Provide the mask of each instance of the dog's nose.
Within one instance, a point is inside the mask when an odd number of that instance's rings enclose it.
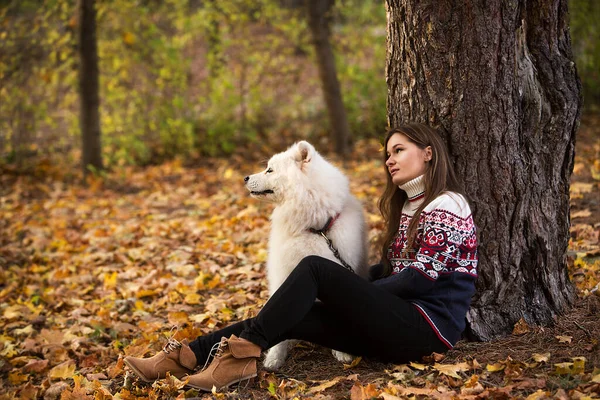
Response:
[[[247,176],[244,178],[244,182],[248,182],[249,178],[249,176]]]

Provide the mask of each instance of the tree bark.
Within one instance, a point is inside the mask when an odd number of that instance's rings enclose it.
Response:
[[[467,317],[469,323],[468,334],[472,339],[489,340],[509,333],[522,317],[529,324],[550,324],[555,316],[568,310],[574,299],[574,289],[568,278],[566,259],[569,235],[569,179],[573,168],[575,136],[581,112],[581,86],[575,70],[568,27],[567,0],[496,0],[484,1],[432,0],[386,0],[388,23],[387,83],[388,87],[388,121],[392,126],[405,121],[425,122],[439,128],[449,148],[457,172],[471,200],[480,240],[478,289]]]
[[[89,172],[90,165],[97,170],[102,170],[101,139],[99,108],[99,75],[96,30],[96,17],[95,0],[80,0],[80,21],[79,50],[80,54],[79,85],[81,107],[80,122],[80,127],[82,134],[82,164],[84,176]]]
[[[321,84],[328,112],[332,133],[332,138],[335,144],[335,149],[337,153],[343,155],[349,152],[350,130],[345,108],[343,102],[340,86],[337,76],[335,65],[335,60],[331,44],[329,38],[329,32],[328,13],[334,3],[334,0],[306,0],[309,26],[316,53]]]

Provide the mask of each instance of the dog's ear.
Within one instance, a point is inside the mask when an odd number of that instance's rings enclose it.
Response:
[[[314,147],[309,143],[305,141],[301,141],[297,143],[298,154],[296,160],[304,165],[305,163],[309,163],[312,159],[313,155],[315,151]]]

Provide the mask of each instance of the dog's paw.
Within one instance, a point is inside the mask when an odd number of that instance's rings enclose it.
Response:
[[[339,361],[343,363],[348,364],[350,363],[354,360],[354,356],[346,353],[334,350],[332,350],[332,353],[335,358]]]
[[[287,344],[284,342],[275,346],[267,351],[265,358],[263,362],[263,366],[266,370],[271,371],[278,371],[284,364],[287,357]]]
[[[279,358],[276,356],[269,353],[267,353],[263,362],[263,368],[268,371],[275,372],[279,371],[282,366],[283,366],[285,362],[285,358]]]

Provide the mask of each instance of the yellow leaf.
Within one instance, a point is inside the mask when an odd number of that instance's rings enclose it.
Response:
[[[145,289],[137,292],[136,293],[136,297],[138,298],[142,298],[154,296],[158,294],[160,292],[156,290]]]
[[[21,305],[16,304],[6,308],[4,311],[4,318],[9,319],[17,318],[21,318],[23,314],[23,309],[25,308]]]
[[[72,378],[75,372],[75,364],[73,360],[68,360],[56,366],[50,370],[48,375],[52,380],[52,378],[59,379],[63,379]]]
[[[571,343],[572,339],[572,337],[570,336],[564,336],[558,335],[560,336],[556,336],[560,343]]]
[[[221,280],[220,275],[216,274],[207,284],[208,289],[212,289],[219,285],[221,282]]]
[[[600,160],[596,159],[594,162],[593,166],[590,167],[590,171],[592,176],[594,180],[600,180]]]
[[[554,364],[555,368],[554,374],[555,373],[559,375],[571,374],[572,372],[573,363],[565,362],[564,363],[560,363]]]
[[[445,375],[460,379],[462,377],[456,373],[462,371],[466,371],[471,367],[466,363],[462,363],[449,365],[443,364],[435,363],[433,367],[436,370]]]
[[[359,364],[362,359],[362,357],[355,357],[350,364],[343,364],[343,366],[344,370],[352,368]]]
[[[573,374],[580,374],[584,372],[586,359],[585,357],[576,357],[572,358],[573,362],[573,366],[572,371]]]
[[[594,368],[594,370],[592,373],[592,382],[596,383],[600,383],[600,368]]]
[[[266,261],[268,257],[268,252],[264,249],[259,249],[255,255],[255,259],[257,263],[262,263]]]
[[[539,389],[536,392],[531,394],[527,397],[526,396],[526,400],[530,400],[547,399],[551,394],[548,392]]]
[[[533,360],[537,362],[544,362],[544,363],[548,362],[551,354],[549,353],[545,353],[541,354],[537,353],[533,353],[532,356]]]
[[[589,193],[593,190],[594,184],[595,183],[589,183],[575,182],[570,185],[570,191],[572,195],[574,194]]]
[[[136,39],[136,38],[134,34],[130,32],[125,32],[122,34],[123,42],[126,43],[128,45],[132,45],[135,43]]]
[[[1,352],[0,351],[0,356],[6,357],[7,358],[11,358],[18,354],[15,343],[6,342],[2,344],[4,346]]]
[[[585,209],[572,213],[571,214],[571,219],[580,218],[586,218],[591,216],[592,214],[592,213],[589,209]]]
[[[188,293],[185,297],[184,302],[187,304],[191,305],[195,305],[200,304],[201,300],[201,296],[199,294],[195,293]]]
[[[104,287],[107,289],[111,289],[116,287],[117,279],[117,273],[118,272],[114,271],[111,273],[105,273],[104,276]]]
[[[426,365],[413,362],[412,361],[409,365],[413,368],[419,370],[424,370],[428,367]]]
[[[499,363],[495,363],[497,364],[489,364],[486,366],[486,370],[489,372],[495,372],[503,370],[505,368],[505,364]]]
[[[11,384],[15,386],[20,385],[28,380],[28,375],[23,374],[17,370],[12,370],[14,371],[9,372],[8,379]]]
[[[233,170],[230,168],[228,168],[225,172],[223,176],[224,176],[225,179],[229,179],[231,178],[233,174]]]
[[[180,312],[170,312],[168,315],[168,320],[170,324],[177,325],[181,325],[188,322],[189,320],[188,314],[182,311],[178,311]]]

